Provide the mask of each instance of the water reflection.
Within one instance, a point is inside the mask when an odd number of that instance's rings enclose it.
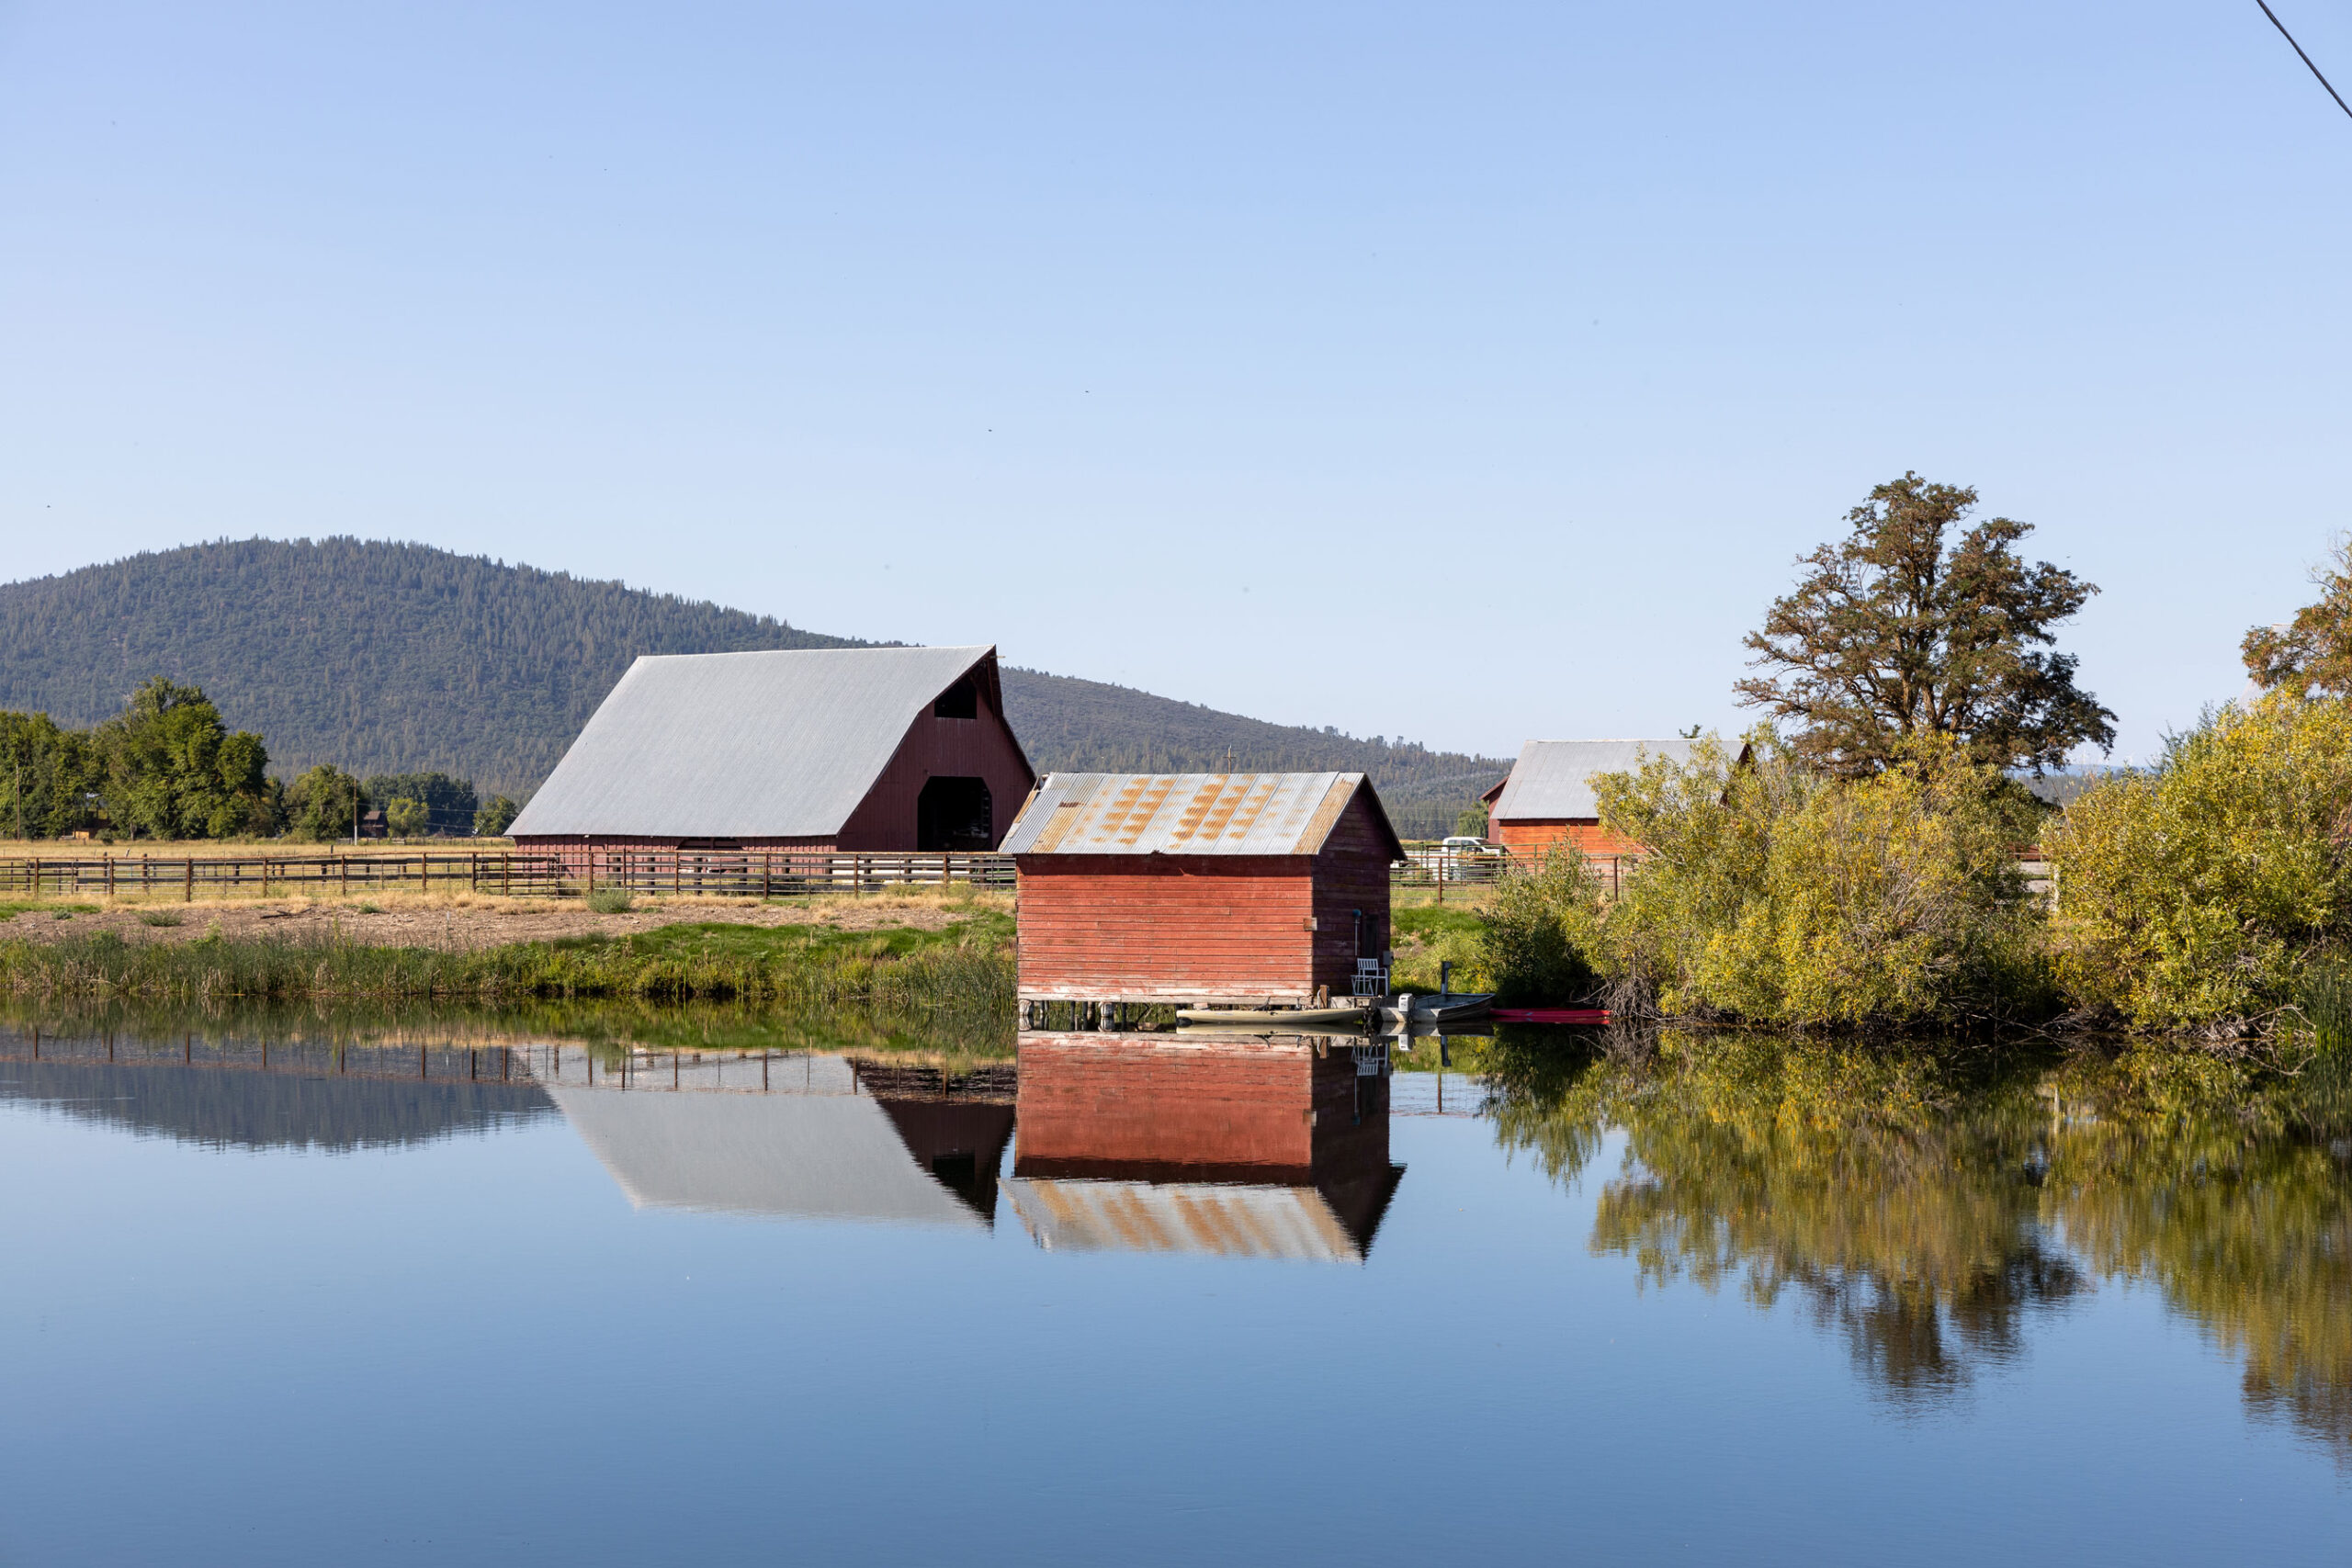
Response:
[[[1531,1153],[1557,1179],[1585,1168],[1610,1126],[1624,1131],[1625,1155],[1599,1194],[1591,1249],[1635,1259],[1646,1282],[1690,1280],[1712,1291],[1732,1285],[1758,1308],[1791,1300],[1845,1340],[1870,1384],[1901,1404],[1933,1403],[2021,1349],[2035,1322],[2114,1283],[2145,1283],[2243,1362],[2247,1403],[2352,1453],[2352,1144],[2297,1116],[2292,1094],[2265,1093],[2197,1058],[1952,1059],[1786,1042],[1668,1034],[1652,1052],[1623,1059],[1536,1044],[1496,1050],[1493,1113],[1504,1146]]]
[[[1193,1252],[1238,1257],[1362,1262],[1404,1172],[1389,1159],[1388,1076],[1385,1051],[1295,1035],[1211,1040],[1144,1034],[1035,1032],[1021,1035],[1018,1047],[1020,1137],[1007,1199],[1033,1237],[1046,1249]]]
[[[836,1219],[975,1228],[994,1224],[996,1174],[1014,1127],[1012,1074],[1004,1067],[956,1073],[922,1064],[866,1060],[837,1054],[639,1053],[601,1059],[590,1051],[545,1048],[529,1058],[567,1120],[634,1205],[752,1215]]]
[[[537,1084],[513,1074],[493,1048],[486,1075],[480,1049],[465,1047],[380,1047],[198,1037],[192,1030],[167,1038],[108,1033],[61,1035],[0,1025],[0,1099],[36,1102],[60,1115],[209,1147],[317,1149],[334,1152],[415,1145],[554,1115],[554,1103]]]

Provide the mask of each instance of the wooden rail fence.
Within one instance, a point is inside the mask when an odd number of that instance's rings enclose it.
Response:
[[[1008,888],[1014,883],[1012,857],[994,854],[848,854],[773,852],[598,851],[589,857],[519,852],[155,857],[0,857],[0,897],[135,896],[182,899],[229,897],[346,896],[394,891],[459,891],[511,897],[572,897],[608,889],[651,895],[780,897],[957,882]]]

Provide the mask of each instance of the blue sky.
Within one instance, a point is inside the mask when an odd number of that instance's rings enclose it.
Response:
[[[1914,468],[2040,526],[2032,544],[2105,588],[2066,639],[2136,755],[2240,686],[2236,638],[2309,598],[2303,573],[2352,518],[2352,128],[2250,1],[2244,5],[968,6],[136,5],[0,4],[0,570],[17,579],[212,536],[400,536],[727,603],[837,634],[999,645],[1011,660],[1263,716],[1500,752],[1529,736],[1661,734],[1691,722],[1736,726],[1741,635],[1871,483]],[[2288,0],[2275,7],[2339,86],[2352,90],[2352,5]]]

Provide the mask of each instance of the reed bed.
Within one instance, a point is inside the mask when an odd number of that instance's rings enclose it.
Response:
[[[112,932],[48,943],[0,940],[0,993],[21,998],[112,998],[170,1003],[446,1000],[492,1004],[527,1000],[614,998],[652,1002],[741,1001],[787,1008],[869,1007],[902,1013],[1011,1014],[1014,992],[1013,964],[999,919],[981,919],[937,931],[673,926],[643,936],[524,942],[475,951],[367,945],[342,940],[208,938],[183,943],[126,942]]]

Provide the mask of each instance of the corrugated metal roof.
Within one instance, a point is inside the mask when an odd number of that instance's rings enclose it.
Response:
[[[1003,852],[1017,854],[1150,854],[1311,855],[1319,852],[1341,813],[1359,789],[1364,791],[1382,827],[1386,817],[1362,773],[1162,774],[1051,773],[1032,795],[1002,844]],[[1390,831],[1391,854],[1401,854]]]
[[[1592,782],[1599,774],[1636,770],[1646,758],[1665,757],[1679,762],[1688,762],[1694,741],[1683,738],[1657,739],[1534,740],[1527,741],[1490,812],[1490,820],[1547,820],[1600,816]]]
[[[994,687],[993,648],[962,647],[759,651],[638,658],[509,830],[517,835],[616,833],[666,837],[817,837],[837,832],[882,772],[920,712],[959,678],[985,663],[987,683]]]

